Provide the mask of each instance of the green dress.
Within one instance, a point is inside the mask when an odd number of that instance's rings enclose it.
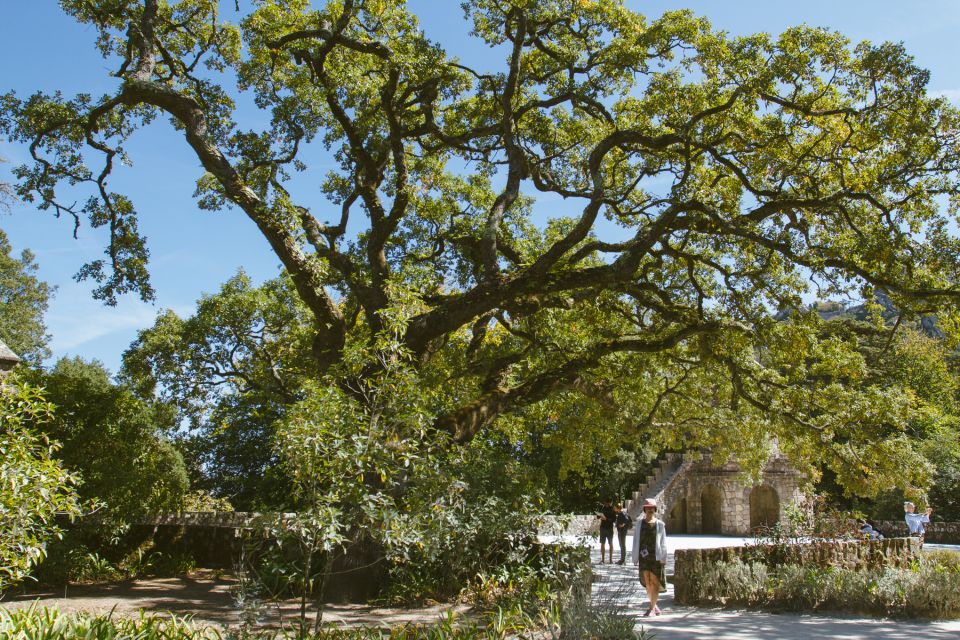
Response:
[[[665,590],[666,584],[664,563],[657,561],[656,557],[657,535],[657,522],[648,523],[646,520],[641,520],[639,524],[639,534],[640,538],[639,545],[639,578],[643,583],[643,571],[649,571],[658,579],[661,591]]]

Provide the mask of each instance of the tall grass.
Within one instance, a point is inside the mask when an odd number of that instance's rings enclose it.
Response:
[[[547,629],[554,621],[543,615],[531,616],[519,610],[501,611],[491,615],[484,623],[461,620],[452,613],[433,625],[406,625],[389,628],[322,628],[316,633],[299,634],[295,632],[276,630],[227,630],[195,624],[184,618],[163,618],[141,612],[138,618],[129,618],[84,613],[68,614],[53,608],[32,607],[18,610],[0,610],[0,638],[8,640],[402,640],[500,640],[506,638],[551,634]]]
[[[136,618],[126,618],[82,613],[74,614],[65,614],[54,608],[32,608],[12,610],[0,610],[0,639],[9,640],[226,640],[216,629],[195,627],[188,620],[177,618],[162,618],[142,613]]]

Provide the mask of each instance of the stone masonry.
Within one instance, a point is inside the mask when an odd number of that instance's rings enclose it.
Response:
[[[738,535],[751,535],[755,530],[784,520],[786,507],[792,503],[800,504],[806,496],[802,489],[805,477],[775,450],[762,472],[760,482],[754,485],[748,481],[741,467],[735,462],[718,463],[710,454],[671,454],[663,457],[646,483],[641,486],[627,505],[628,512],[636,518],[642,498],[652,498],[658,502],[662,516],[670,533]]]

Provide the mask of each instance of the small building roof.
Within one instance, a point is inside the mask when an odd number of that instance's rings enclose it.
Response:
[[[7,370],[12,369],[21,359],[0,339],[0,369]]]

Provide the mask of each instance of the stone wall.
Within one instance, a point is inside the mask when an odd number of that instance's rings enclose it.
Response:
[[[546,516],[543,523],[539,529],[538,534],[545,536],[591,536],[599,534],[599,521],[593,513],[588,515]]]
[[[148,526],[170,526],[203,527],[243,529],[253,528],[260,521],[273,521],[279,516],[292,517],[296,514],[290,513],[281,514],[276,512],[259,513],[255,512],[176,512],[156,515],[142,520],[136,524]]]
[[[860,541],[838,542],[820,541],[808,544],[786,545],[763,545],[740,547],[727,547],[711,549],[692,549],[678,550],[675,554],[674,576],[671,581],[675,584],[675,601],[681,604],[692,604],[688,594],[703,565],[739,560],[745,562],[762,562],[770,566],[782,564],[804,564],[813,563],[817,565],[850,568],[877,568],[889,566],[905,566],[915,560],[919,551],[919,541],[912,538],[896,538],[879,541]]]
[[[947,544],[960,544],[960,522],[932,522],[925,525],[926,530],[925,541],[934,543]],[[905,522],[901,520],[897,521],[881,521],[876,524],[881,533],[888,538],[907,537],[909,532]]]
[[[674,527],[671,531],[699,534],[704,533],[728,535],[750,535],[756,523],[751,521],[751,497],[757,489],[776,496],[775,521],[783,521],[786,505],[803,502],[805,495],[802,489],[804,477],[789,465],[785,458],[773,457],[763,471],[760,484],[754,485],[747,481],[739,465],[732,463],[715,466],[707,455],[703,461],[688,471],[684,489],[676,494],[673,500],[682,502],[685,508],[685,531]],[[673,510],[673,505],[667,504],[668,513]]]

